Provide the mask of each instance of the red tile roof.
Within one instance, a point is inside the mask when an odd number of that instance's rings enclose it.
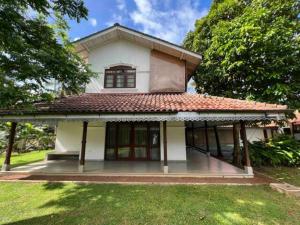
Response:
[[[206,96],[198,94],[181,93],[163,94],[140,93],[128,94],[117,94],[95,93],[88,93],[76,96],[71,96],[59,99],[51,103],[41,103],[37,104],[38,112],[43,113],[50,113],[54,112],[59,113],[95,113],[112,112],[117,113],[154,112],[159,112],[200,111],[279,111],[283,111],[287,109],[287,107],[283,105],[268,104],[251,101],[240,100],[220,97]]]

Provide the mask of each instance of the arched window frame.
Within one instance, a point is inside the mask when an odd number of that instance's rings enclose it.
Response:
[[[136,86],[136,69],[130,66],[122,65],[116,65],[118,66],[113,66],[107,69],[105,69],[104,84],[104,88],[135,88]]]

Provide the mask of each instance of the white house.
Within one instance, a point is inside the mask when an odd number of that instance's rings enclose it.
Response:
[[[216,133],[219,126],[226,126],[238,123],[241,124],[241,132],[244,145],[244,160],[247,171],[251,174],[251,168],[246,139],[245,124],[250,121],[277,120],[283,118],[286,106],[202,95],[186,93],[187,83],[201,60],[201,55],[155,37],[116,24],[111,27],[83,38],[74,43],[78,52],[97,74],[86,87],[85,93],[80,95],[61,98],[52,103],[37,103],[35,112],[22,111],[22,115],[18,114],[2,112],[0,119],[17,123],[22,121],[53,122],[57,123],[57,135],[55,147],[56,153],[79,154],[80,167],[82,171],[86,161],[162,161],[164,166],[162,171],[168,173],[168,163],[174,161],[187,161],[187,149],[186,130],[193,124],[204,127],[205,141],[209,140],[207,130],[214,126]],[[5,169],[9,169],[9,163],[6,162]],[[205,143],[208,147],[205,151],[209,151],[209,143]]]

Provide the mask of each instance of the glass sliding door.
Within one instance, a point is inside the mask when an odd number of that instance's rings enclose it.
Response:
[[[147,154],[148,138],[147,140],[148,133],[148,129],[147,124],[143,123],[139,124],[136,124],[134,127],[134,144],[133,142],[134,148],[134,157],[137,159],[147,159]]]
[[[115,160],[117,158],[116,153],[116,142],[117,144],[116,135],[117,128],[116,124],[112,123],[106,128],[106,144],[105,155],[105,159],[110,160]]]
[[[159,123],[149,123],[141,122],[139,123],[130,122],[126,123],[107,123],[106,134],[105,160],[160,160],[160,134]]]
[[[151,126],[149,130],[149,140],[150,156],[151,160],[160,160],[160,131],[159,127],[155,126]]]
[[[117,157],[120,159],[130,159],[131,155],[131,136],[132,128],[131,124],[127,123],[122,123],[118,125],[117,136]]]

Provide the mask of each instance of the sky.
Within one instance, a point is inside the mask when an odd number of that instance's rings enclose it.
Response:
[[[89,11],[88,20],[82,20],[79,24],[75,21],[69,21],[70,29],[69,34],[71,40],[76,40],[83,37],[113,25],[115,23],[117,23],[157,37],[177,44],[181,44],[186,34],[189,30],[193,30],[196,19],[198,19],[206,15],[209,9],[212,0],[85,0],[85,4]]]

